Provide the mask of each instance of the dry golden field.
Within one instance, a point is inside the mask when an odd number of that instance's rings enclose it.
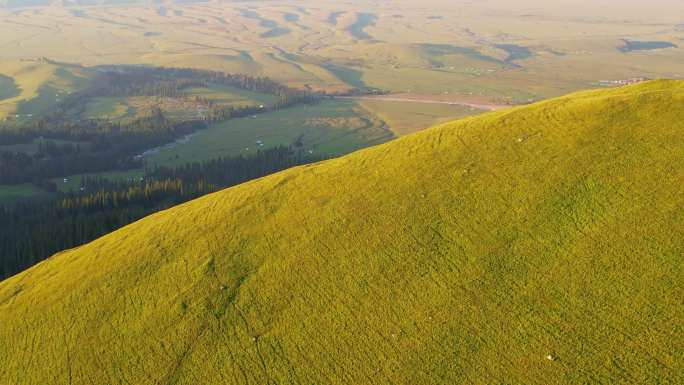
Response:
[[[455,100],[464,95],[481,95],[501,101],[508,99],[519,102],[560,95],[570,91],[598,86],[601,80],[612,81],[634,77],[681,78],[684,74],[681,64],[684,60],[684,5],[679,1],[660,0],[643,5],[608,0],[598,5],[588,1],[556,1],[544,7],[537,2],[496,0],[487,2],[447,1],[338,2],[330,1],[256,1],[252,2],[214,1],[179,4],[174,3],[83,6],[49,6],[23,7],[20,0],[7,0],[0,11],[0,65],[1,109],[7,110],[18,101],[35,97],[43,84],[55,76],[52,69],[40,68],[24,60],[46,57],[56,61],[89,66],[103,64],[138,64],[191,67],[268,76],[293,86],[318,90],[338,91],[354,87],[373,87],[395,92],[449,95]],[[643,42],[661,42],[670,48],[644,49]],[[36,72],[29,82],[22,78],[22,72]],[[11,92],[12,85],[6,78],[15,79],[14,84],[22,93]]]

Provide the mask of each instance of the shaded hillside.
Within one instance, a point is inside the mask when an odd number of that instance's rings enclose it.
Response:
[[[684,253],[684,110],[684,83],[658,81],[613,90],[589,92],[451,123],[331,161],[297,168],[219,192],[151,216],[82,247],[56,256],[0,284],[0,374],[3,384],[328,384],[567,383],[683,383],[682,260]]]

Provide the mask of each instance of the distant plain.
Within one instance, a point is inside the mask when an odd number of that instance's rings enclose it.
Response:
[[[684,41],[684,4],[660,0],[648,7],[611,0],[584,10],[580,4],[564,0],[543,6],[528,1],[516,2],[515,8],[503,0],[482,3],[430,0],[418,3],[403,1],[377,3],[366,1],[351,3],[324,1],[273,2],[214,2],[147,4],[107,4],[97,6],[21,7],[21,1],[6,2],[6,8],[0,8],[0,111],[13,112],[25,102],[40,106],[55,100],[44,95],[60,88],[67,91],[77,85],[79,73],[32,62],[34,58],[45,57],[60,62],[91,66],[101,64],[137,64],[199,68],[271,77],[292,86],[314,90],[341,91],[354,87],[370,87],[390,91],[459,96],[478,95],[501,101],[524,102],[596,86],[600,80],[617,80],[633,77],[682,78],[684,51],[679,47]],[[657,11],[661,2],[672,12]],[[36,110],[25,106],[26,113]]]

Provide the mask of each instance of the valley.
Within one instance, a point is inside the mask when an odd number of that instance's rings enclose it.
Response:
[[[355,1],[305,0],[0,0],[0,385],[399,384],[684,384],[682,257],[684,253],[684,4],[679,0],[553,0],[429,0]]]

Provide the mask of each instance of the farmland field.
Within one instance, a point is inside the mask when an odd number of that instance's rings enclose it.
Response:
[[[467,108],[436,105],[422,105],[418,107],[423,112],[410,115],[401,112],[400,103],[367,101],[361,102],[350,100],[328,100],[319,103],[270,112],[210,125],[207,129],[201,130],[171,143],[146,151],[143,159],[148,166],[176,166],[191,162],[199,162],[221,157],[254,155],[259,150],[280,146],[291,146],[308,154],[324,157],[338,156],[362,148],[382,143],[409,132],[424,128],[421,122],[438,122],[444,109],[448,109],[453,117],[474,113]],[[124,171],[114,171],[62,176],[52,180],[61,192],[79,191],[84,177],[103,178],[114,181],[136,180],[145,174],[141,168]],[[93,101],[101,106],[99,110],[114,118],[106,109],[113,105],[121,105],[134,98],[97,98]],[[32,143],[7,146],[0,146],[0,151],[16,151],[33,154],[38,150],[38,141]],[[261,94],[255,102],[267,102],[268,98]],[[95,115],[93,106],[89,105],[89,113]],[[56,145],[70,142],[55,141]],[[403,117],[411,119],[403,121]]]
[[[89,99],[81,116],[87,118],[103,118],[122,121],[129,121],[137,117],[143,116],[155,107],[161,108],[169,119],[180,120],[201,118],[205,111],[197,105],[194,98],[201,98],[216,103],[237,107],[270,105],[278,100],[277,96],[244,90],[222,85],[210,85],[206,87],[192,87],[184,90],[185,98],[176,98],[141,96],[122,97],[116,96],[94,97]]]
[[[88,118],[106,118],[118,120],[133,116],[135,112],[135,107],[132,106],[128,99],[132,99],[133,98],[115,97],[101,97],[97,98],[93,98],[87,102],[86,108],[83,114]]]

